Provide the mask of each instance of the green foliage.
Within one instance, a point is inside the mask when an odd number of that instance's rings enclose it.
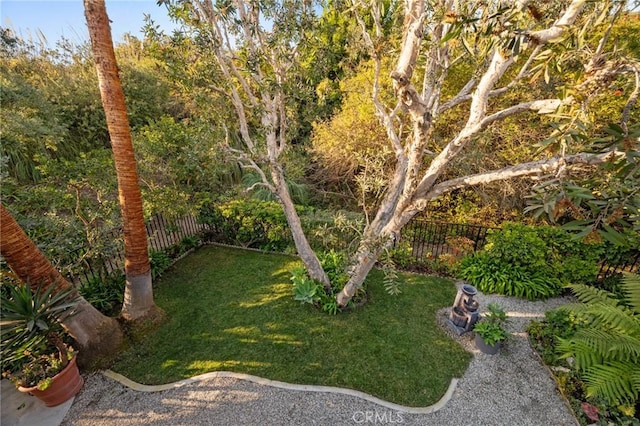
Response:
[[[348,275],[345,271],[347,266],[347,258],[346,253],[333,250],[322,251],[317,254],[320,262],[331,283],[332,287],[336,292],[342,289],[348,280]]]
[[[561,287],[558,281],[549,281],[549,277],[537,272],[528,272],[517,266],[511,266],[493,257],[488,253],[480,252],[473,256],[463,259],[461,263],[461,276],[480,290],[487,293],[494,293],[526,298],[530,300],[543,299],[559,294]]]
[[[528,327],[527,330],[532,345],[542,357],[544,362],[548,365],[560,365],[560,359],[555,349],[559,338],[567,339],[573,336],[577,330],[584,322],[577,314],[565,309],[556,309],[545,312],[545,317],[543,321],[532,321]]]
[[[501,326],[497,324],[486,322],[481,321],[475,325],[474,330],[483,340],[487,345],[492,346],[507,339],[508,335],[507,331]]]
[[[294,299],[303,303],[313,304],[319,301],[320,299],[319,293],[322,292],[322,286],[309,277],[304,267],[302,266],[298,266],[291,270],[292,277],[291,278],[293,289]]]
[[[400,286],[398,280],[398,272],[395,263],[388,257],[381,262],[381,269],[384,274],[383,284],[386,292],[391,295],[396,295],[401,293]]]
[[[374,113],[375,109],[370,94],[370,87],[375,66],[369,62],[360,66],[358,72],[342,81],[341,88],[344,98],[341,110],[334,115],[330,121],[319,122],[314,124],[312,139],[312,151],[316,165],[314,180],[330,188],[342,188],[349,187],[360,192],[363,197],[369,197],[385,185],[385,172],[389,171],[389,160],[394,155],[389,148],[384,129],[380,125]],[[389,80],[386,87],[390,87]]]
[[[192,249],[199,247],[202,243],[201,239],[197,234],[192,236],[187,236],[181,239],[181,240],[178,244],[178,251],[179,255],[181,255]]]
[[[253,198],[263,201],[277,201],[275,194],[260,184],[261,180],[260,176],[254,173],[247,173],[242,178],[242,183],[245,187],[254,188],[249,192]],[[309,190],[308,185],[298,183],[290,179],[286,178],[286,185],[289,192],[294,203],[303,205],[308,203],[309,197]]]
[[[559,366],[563,369],[552,369],[561,392],[570,402],[576,416],[582,425],[592,424],[594,420],[586,417],[585,412],[585,404],[596,407],[598,412],[599,424],[635,424],[633,419],[633,407],[628,404],[626,405],[611,404],[601,398],[587,396],[586,384],[580,371],[575,369],[567,371],[566,368],[571,366],[556,349],[560,340],[569,340],[575,335],[577,331],[585,326],[586,322],[582,315],[571,310],[563,307],[545,312],[545,318],[541,321],[532,321],[527,329],[530,341],[533,347],[541,356],[545,364],[552,366]]]
[[[591,283],[595,281],[598,270],[598,262],[602,249],[600,245],[585,243],[575,239],[571,234],[559,228],[543,227],[533,227],[520,224],[507,223],[501,230],[491,230],[487,237],[488,243],[483,250],[462,260],[460,274],[472,284],[478,287],[481,291],[521,297],[533,300],[555,296],[559,294],[563,285],[574,283]]]
[[[475,325],[473,330],[480,336],[487,345],[492,346],[507,339],[509,334],[504,327],[504,325],[507,320],[506,312],[498,304],[493,303],[488,305],[488,310],[482,320]]]
[[[640,392],[640,331],[640,277],[636,274],[626,274],[623,281],[623,287],[627,296],[627,306],[619,302],[612,293],[580,285],[570,286],[576,296],[584,305],[572,307],[571,309],[586,319],[587,324],[576,332],[571,338],[559,340],[558,349],[564,358],[571,357],[575,358],[575,367],[582,373],[587,386],[587,395],[601,397],[613,404],[635,403],[639,400]]]
[[[200,220],[209,226],[212,234],[210,238],[218,242],[273,251],[285,251],[292,243],[292,238],[284,214],[280,205],[274,202],[266,202],[255,200],[244,200],[240,199],[203,207],[200,214]]]
[[[74,313],[77,298],[72,295],[76,292],[73,288],[59,291],[54,294],[55,284],[46,289],[40,285],[34,288],[14,283],[2,283],[3,289],[0,293],[0,351],[3,375],[18,385],[28,387],[37,386],[42,390],[50,383],[47,379],[53,376],[66,366],[70,350],[63,341],[64,331],[59,323]]]
[[[398,280],[398,266],[406,270],[412,262],[412,247],[406,242],[402,242],[390,249],[385,249],[379,260],[378,264],[384,275],[383,283],[386,292],[391,295],[396,295],[401,293],[400,284]]]
[[[412,256],[413,249],[410,243],[403,241],[398,243],[392,248],[385,252],[385,257],[390,259],[394,264],[402,268],[408,267],[413,260],[413,254]]]
[[[173,116],[158,116],[133,132],[133,141],[138,161],[139,172],[144,183],[142,188],[146,214],[161,213],[176,213],[176,200],[182,200],[179,204],[192,205],[192,211],[197,211],[201,203],[213,193],[221,193],[240,182],[240,172],[237,166],[227,161],[220,145],[223,135],[201,120],[176,120]]]
[[[429,273],[445,277],[455,277],[459,276],[460,264],[459,258],[452,254],[448,253],[444,253],[436,257],[430,256],[425,257],[419,264],[419,269],[422,270],[423,268]]]
[[[149,258],[151,269],[152,279],[154,280],[162,275],[167,268],[171,265],[172,261],[171,257],[166,252],[152,249],[149,252]]]
[[[490,303],[487,307],[487,312],[484,317],[484,321],[495,324],[502,324],[507,321],[507,317],[506,313],[502,307],[495,303]]]
[[[328,291],[321,283],[310,278],[305,268],[301,266],[291,269],[294,299],[306,303],[312,304],[323,311],[335,316],[340,309],[335,298],[335,294],[342,290],[349,278],[348,274],[345,271],[347,264],[347,258],[344,253],[333,250],[318,253],[318,257],[324,270],[329,278],[331,287]],[[348,306],[353,307],[365,297],[366,293],[366,288],[364,285],[356,294]]]
[[[447,336],[436,323],[436,311],[449,305],[455,297],[455,288],[448,280],[403,273],[403,293],[395,297],[386,297],[382,284],[382,273],[374,271],[367,277],[371,300],[362,311],[327,315],[321,311],[293,300],[288,272],[300,264],[299,260],[289,256],[211,246],[201,248],[180,261],[155,284],[154,297],[158,306],[166,312],[168,321],[125,350],[111,369],[136,381],[149,384],[167,383],[211,371],[234,371],[285,382],[345,387],[369,393],[393,402],[410,406],[426,406],[439,400],[446,391],[452,377],[461,377],[472,355]],[[212,352],[211,343],[216,341],[216,350]]]
[[[217,242],[265,250],[293,253],[295,248],[285,216],[280,205],[271,201],[262,201],[255,199],[235,199],[233,200],[207,204],[201,208],[199,220],[210,227],[206,238]],[[319,252],[351,252],[357,243],[363,225],[361,215],[341,212],[336,213],[302,206],[295,206],[311,245]]]
[[[123,302],[125,286],[125,275],[117,272],[103,278],[101,277],[91,277],[79,287],[79,293],[94,307],[106,316],[117,316]]]
[[[360,240],[364,227],[364,217],[360,214],[340,210],[336,212],[326,210],[312,209],[306,209],[300,212],[301,220],[306,233],[312,246],[321,251],[333,250],[341,252],[350,253],[354,252]]]
[[[609,124],[603,131],[604,136],[595,140],[590,150],[597,151],[616,149],[625,154],[614,158],[600,166],[600,171],[582,176],[565,176],[538,184],[529,198],[529,207],[525,210],[531,212],[537,217],[545,217],[549,222],[562,224],[565,229],[576,231],[578,236],[600,241],[605,240],[614,245],[625,246],[630,229],[636,232],[640,227],[640,195],[637,184],[640,179],[640,150],[637,143],[631,141],[637,141],[640,136],[640,126],[637,122],[624,128],[616,124]]]

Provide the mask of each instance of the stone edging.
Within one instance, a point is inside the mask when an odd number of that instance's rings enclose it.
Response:
[[[447,390],[441,399],[434,404],[427,407],[409,407],[382,400],[366,393],[354,390],[329,386],[303,385],[287,383],[263,378],[247,374],[221,371],[211,372],[175,382],[163,385],[145,385],[137,383],[121,375],[110,370],[104,370],[102,374],[136,391],[145,392],[155,392],[179,388],[186,385],[213,378],[231,378],[249,381],[261,385],[270,386],[282,389],[297,391],[318,392],[322,392],[347,395],[365,400],[379,405],[389,409],[408,414],[429,414],[437,411],[444,407],[451,398],[457,386],[458,381],[457,377],[452,379]]]

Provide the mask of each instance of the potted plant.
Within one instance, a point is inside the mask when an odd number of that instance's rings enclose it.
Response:
[[[497,354],[502,342],[508,338],[509,334],[504,327],[507,320],[506,312],[498,304],[488,304],[488,311],[482,320],[476,324],[474,330],[476,334],[475,341],[476,347],[486,354]]]
[[[55,285],[45,289],[41,286],[32,289],[28,286],[15,283],[3,283],[0,293],[1,302],[0,309],[0,354],[2,362],[2,376],[12,381],[20,391],[32,394],[40,399],[48,406],[60,405],[78,393],[83,384],[76,362],[76,353],[70,345],[71,339],[62,327],[60,321],[73,314],[73,310],[77,302],[77,297],[72,297],[73,289],[59,291],[53,295]]]

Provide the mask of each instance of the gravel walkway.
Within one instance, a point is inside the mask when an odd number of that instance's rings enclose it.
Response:
[[[322,392],[310,392],[286,390],[231,378],[211,378],[169,390],[151,393],[135,391],[99,373],[85,377],[85,387],[76,398],[62,424],[95,426],[108,425],[341,425],[368,424],[459,425],[576,425],[576,421],[556,389],[554,382],[529,345],[524,330],[531,319],[543,316],[544,311],[568,302],[568,298],[557,298],[542,302],[533,302],[500,296],[478,294],[481,311],[491,302],[499,303],[507,311],[510,321],[507,327],[514,335],[498,356],[483,355],[474,348],[472,336],[459,337],[449,333],[466,348],[474,352],[474,357],[451,398],[443,408],[431,414],[409,414],[387,408],[356,397]],[[445,309],[439,313],[438,320],[442,323],[447,314]]]

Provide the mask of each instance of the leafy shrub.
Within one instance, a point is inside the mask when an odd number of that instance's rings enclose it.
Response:
[[[178,245],[179,246],[179,250],[180,255],[185,253],[191,249],[199,247],[201,244],[201,240],[199,236],[195,235],[193,236],[187,236],[182,239]]]
[[[493,303],[488,305],[488,311],[482,320],[475,325],[474,330],[482,339],[487,345],[492,346],[507,339],[509,334],[504,327],[505,322],[507,322],[507,315],[503,308],[497,304]]]
[[[540,321],[532,321],[527,330],[531,344],[538,351],[546,365],[557,366],[564,363],[560,360],[555,349],[559,338],[567,339],[573,336],[582,322],[578,316],[574,313],[565,309],[554,309],[546,312],[544,320]]]
[[[500,325],[481,321],[475,325],[474,330],[476,333],[482,337],[482,339],[487,345],[492,346],[507,339],[508,335],[507,331]]]
[[[320,292],[322,292],[322,286],[308,276],[307,272],[303,266],[295,267],[291,272],[292,276],[291,279],[293,287],[294,300],[300,301],[302,303],[314,304],[320,300]]]
[[[294,299],[304,303],[312,304],[318,308],[330,314],[334,315],[340,310],[334,295],[341,291],[348,280],[348,276],[345,271],[347,259],[345,253],[332,250],[329,251],[319,253],[318,257],[322,265],[330,280],[331,288],[328,290],[319,282],[310,278],[306,270],[303,266],[299,266],[291,270]],[[350,302],[350,306],[354,306],[366,296],[366,289],[364,286],[359,289]]]
[[[333,250],[343,252],[353,252],[357,247],[364,228],[364,219],[362,214],[350,212],[340,211],[336,212],[309,208],[306,208],[299,212],[304,230],[309,239],[309,243],[317,250],[326,251]]]
[[[331,283],[332,288],[336,291],[341,291],[349,278],[345,271],[347,264],[347,258],[344,252],[339,252],[335,250],[330,250],[318,253],[318,258]]]
[[[291,237],[287,222],[281,207],[276,202],[263,201],[248,199],[250,200],[234,200],[219,204],[204,206],[200,213],[200,220],[209,226],[212,234],[210,238],[216,241],[229,244],[275,251],[284,251],[292,245]]]
[[[626,274],[623,280],[623,286],[627,295],[628,307],[619,302],[612,293],[582,285],[574,285],[570,287],[583,305],[570,307],[572,311],[582,316],[587,320],[587,324],[578,330],[570,339],[559,339],[558,349],[563,358],[574,357],[575,366],[581,373],[587,385],[587,395],[603,398],[611,404],[617,405],[625,403],[636,404],[640,401],[640,365],[638,361],[640,354],[640,276],[636,274]]]
[[[596,278],[598,270],[598,259],[601,253],[600,245],[589,244],[575,240],[571,234],[559,228],[545,227],[533,227],[520,224],[506,224],[503,229],[490,231],[487,238],[488,243],[483,250],[462,260],[460,272],[461,276],[484,292],[496,293],[526,298],[531,300],[542,299],[558,295],[564,285],[574,283],[592,283]]]
[[[464,258],[461,262],[461,276],[485,293],[495,293],[526,298],[530,300],[543,299],[559,294],[561,287],[559,280],[545,276],[541,271],[528,271],[521,266],[508,264],[486,252],[480,252],[473,256]]]
[[[431,258],[427,257],[424,261],[424,263],[430,272],[440,276],[449,277],[454,277],[458,275],[460,266],[460,263],[458,259],[454,254],[444,253],[439,256]]]
[[[598,263],[602,256],[604,249],[601,244],[589,244],[577,239],[570,233],[561,228],[544,226],[535,228],[537,233],[546,243],[551,256],[548,260],[552,269],[558,273],[558,278],[563,285],[575,283],[591,283],[596,280],[599,267]]]
[[[152,279],[154,280],[162,275],[171,264],[172,261],[170,256],[165,252],[151,249],[149,252],[149,257],[151,268]]]
[[[125,275],[122,273],[116,273],[103,277],[92,277],[86,282],[81,285],[79,289],[80,294],[92,305],[101,312],[108,316],[112,316],[117,315],[122,305],[123,301],[125,286]]]
[[[388,256],[390,257],[394,264],[402,268],[406,268],[413,262],[412,245],[405,241],[402,241],[394,247],[388,251]]]
[[[206,239],[222,243],[273,251],[295,253],[295,248],[288,223],[280,205],[276,202],[251,199],[241,199],[206,205],[201,208],[199,220],[210,227]],[[300,206],[296,206],[296,210],[301,220],[302,226],[313,248],[319,251],[352,251],[364,226],[361,215],[345,212],[337,213]]]
[[[640,413],[636,409],[640,401],[636,390],[635,401],[633,395],[633,384],[624,384],[624,380],[631,380],[638,375],[637,353],[638,349],[638,284],[630,283],[628,277],[625,289],[633,288],[626,301],[629,306],[634,299],[635,308],[631,309],[618,301],[612,294],[588,286],[575,286],[576,295],[587,304],[563,307],[547,312],[543,321],[531,323],[527,330],[533,347],[538,351],[547,365],[566,367],[562,369],[553,369],[560,390],[568,399],[581,425],[598,424],[635,425],[640,424]],[[630,398],[607,398],[595,389],[629,390],[632,394]],[[604,372],[600,378],[606,378],[606,381],[593,381],[594,375],[589,373],[590,368],[584,368],[585,361],[592,362],[596,376]],[[625,349],[628,354],[621,357],[628,360],[626,364],[615,361]],[[607,366],[602,371],[597,366]],[[593,330],[604,331],[594,333]]]

